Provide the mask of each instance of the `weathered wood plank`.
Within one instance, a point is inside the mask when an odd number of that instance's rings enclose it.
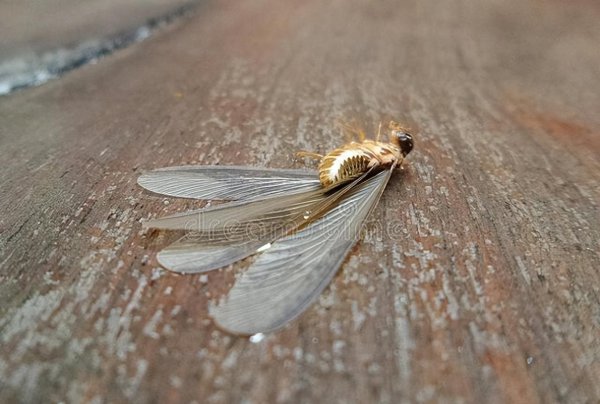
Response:
[[[74,0],[59,0],[44,2],[28,0],[11,0],[0,3],[0,14],[3,18],[0,27],[0,95],[6,94],[13,90],[42,83],[65,72],[104,55],[114,49],[123,47],[133,42],[141,40],[148,36],[153,28],[158,24],[181,15],[195,5],[196,0],[97,0],[85,2]]]
[[[168,27],[159,35],[47,84],[0,100],[0,322],[0,397],[4,400],[38,401],[251,402],[598,402],[600,367],[599,185],[600,70],[598,6],[584,1],[576,8],[556,2],[506,2],[296,3],[262,1],[249,4],[208,4],[187,21]],[[363,240],[319,303],[290,327],[256,344],[218,332],[206,314],[207,302],[227,289],[228,270],[201,276],[178,276],[159,269],[152,254],[174,236],[163,232],[143,233],[138,219],[195,206],[193,202],[168,200],[144,193],[134,182],[141,171],[174,164],[242,164],[288,168],[295,149],[330,149],[341,142],[333,121],[353,118],[371,128],[391,116],[417,128],[417,143],[406,169],[393,178]]]

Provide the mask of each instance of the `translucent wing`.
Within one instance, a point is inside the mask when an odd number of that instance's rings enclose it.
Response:
[[[272,331],[284,325],[305,310],[322,292],[343,262],[346,255],[353,245],[357,242],[362,224],[376,205],[391,175],[391,169],[379,173],[357,185],[334,207],[323,216],[299,231],[276,241],[258,257],[254,263],[236,281],[225,300],[219,304],[211,306],[210,314],[221,327],[231,332],[241,334],[249,334]]]
[[[192,230],[182,238],[161,251],[156,257],[161,265],[170,270],[183,273],[200,273],[223,267],[255,253],[260,247],[301,223],[308,212],[312,212],[314,206],[327,199],[323,189],[257,201],[235,202],[213,208],[155,220],[148,223],[149,227]]]
[[[214,207],[158,219],[146,222],[146,227],[192,230],[191,232],[159,253],[158,260],[165,267],[176,272],[191,273],[205,272],[225,266],[251,255],[270,242],[285,235],[321,215],[370,173],[366,174],[339,188],[332,190],[319,189],[315,191],[309,191],[266,199],[234,202]]]
[[[321,187],[317,189],[288,195],[280,195],[264,199],[236,201],[211,207],[185,212],[143,222],[144,227],[175,230],[188,230],[213,234],[222,231],[231,232],[234,227],[244,225],[249,222],[254,222],[271,218],[275,219],[297,213],[299,209],[306,210],[308,206],[323,199],[325,192]]]
[[[250,167],[222,166],[183,166],[159,169],[141,175],[138,179],[138,184],[148,190],[157,193],[176,197],[215,200],[243,200],[255,198],[263,198],[318,189],[320,186],[317,173],[313,171],[300,170],[264,169]]]
[[[157,259],[162,266],[172,271],[183,273],[201,273],[224,267],[241,260],[259,251],[261,247],[268,244],[264,241],[250,240],[236,244],[224,246],[204,245],[190,240],[187,235],[163,250],[157,254]]]

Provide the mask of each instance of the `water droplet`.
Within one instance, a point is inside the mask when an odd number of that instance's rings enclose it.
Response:
[[[534,358],[532,357],[527,357],[526,361],[527,365],[531,365],[534,361]]]
[[[257,333],[249,337],[250,342],[254,343],[258,343],[262,341],[265,337],[266,336],[262,333]]]
[[[304,212],[303,218],[306,220],[310,218],[311,213],[312,212],[308,210]]]

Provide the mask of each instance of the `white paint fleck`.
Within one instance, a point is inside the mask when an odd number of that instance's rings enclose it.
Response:
[[[223,360],[222,365],[225,369],[230,369],[234,367],[236,365],[238,356],[240,352],[236,350],[232,350],[227,357]]]
[[[344,347],[346,346],[346,342],[343,340],[335,340],[333,343],[333,347],[332,347],[334,355],[342,355]]]
[[[527,284],[527,285],[531,286],[531,279],[527,268],[522,260],[520,256],[515,256],[515,261],[516,259],[517,266],[520,271],[520,272]]]
[[[358,303],[354,300],[351,305],[352,316],[354,328],[355,331],[359,331],[362,327],[366,319],[366,314],[358,309]]]
[[[125,394],[128,398],[132,399],[137,392],[145,374],[148,368],[148,361],[143,359],[139,359],[136,364],[136,372],[134,376],[128,380],[128,384],[125,390]]]
[[[181,387],[183,384],[183,382],[181,378],[175,375],[171,375],[169,379],[170,383],[171,386],[177,389],[181,388]]]
[[[172,316],[170,317],[175,317],[181,310],[181,305],[176,305],[171,311],[170,315]]]
[[[159,323],[161,319],[163,314],[162,309],[160,309],[155,312],[153,316],[148,323],[144,326],[143,330],[143,334],[149,337],[154,339],[158,339],[160,338],[160,334],[156,331],[156,327],[158,323]]]
[[[151,281],[152,280],[156,280],[160,278],[163,274],[164,273],[163,269],[159,267],[156,267],[152,269]]]

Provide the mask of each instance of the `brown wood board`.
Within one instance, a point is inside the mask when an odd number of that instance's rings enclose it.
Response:
[[[0,401],[207,402],[536,402],[595,403],[600,399],[600,277],[599,272],[600,84],[600,8],[593,2],[451,2],[206,2],[192,15],[160,30],[152,37],[48,83],[0,99]],[[292,156],[299,148],[323,152],[343,143],[335,120],[356,120],[373,132],[381,119],[400,119],[414,128],[416,143],[405,169],[393,177],[360,242],[319,302],[289,327],[256,343],[218,331],[208,316],[207,303],[230,287],[231,270],[192,276],[174,275],[158,267],[153,254],[176,236],[169,232],[142,232],[140,219],[202,205],[196,202],[164,198],[144,192],[135,181],[144,170],[182,164],[229,164],[274,167],[302,167]]]

